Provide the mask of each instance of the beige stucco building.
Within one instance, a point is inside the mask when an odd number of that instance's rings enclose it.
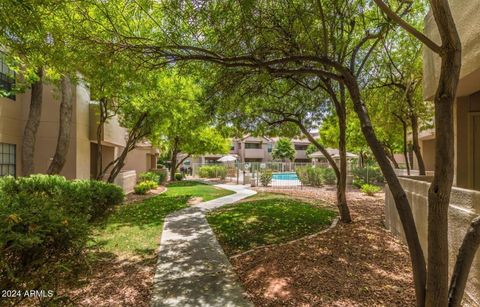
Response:
[[[95,172],[96,167],[97,143],[96,131],[98,124],[98,117],[95,104],[91,102],[88,88],[80,84],[75,86],[73,112],[71,126],[71,140],[66,162],[61,174],[67,178],[72,179],[78,178],[89,179]],[[30,96],[30,90],[10,97],[0,98],[0,175],[8,175],[21,176],[21,156],[23,132],[29,112]],[[60,95],[56,87],[45,84],[43,92],[43,105],[40,125],[37,134],[34,161],[34,172],[39,173],[45,173],[54,155],[58,136]],[[135,174],[156,168],[156,159],[159,151],[146,143],[141,143],[127,157],[126,164],[117,181],[128,192],[132,191],[135,181]],[[104,165],[116,158],[125,146],[126,129],[120,126],[117,119],[113,117],[104,127],[101,144]],[[13,81],[7,67],[0,60],[0,87],[7,88]]]
[[[455,170],[454,187],[452,191],[449,210],[449,271],[453,269],[457,253],[467,229],[472,219],[480,215],[480,17],[480,0],[465,1],[449,0],[462,43],[462,65],[456,101],[454,106],[455,154]],[[400,181],[410,201],[421,243],[425,254],[427,253],[427,242],[428,190],[430,185],[431,177],[401,177]],[[428,49],[424,47],[424,99],[432,100],[436,90],[440,69],[440,58]],[[480,260],[478,252],[469,276],[464,300],[465,306],[480,306]],[[435,164],[435,134],[433,129],[422,132],[420,136],[421,147],[427,170],[433,171]],[[403,230],[394,203],[393,198],[387,187],[385,208],[386,226],[394,233],[403,237]],[[440,42],[439,35],[431,12],[425,19],[425,34],[436,42]]]
[[[268,137],[247,135],[241,138],[235,138],[232,140],[231,147],[229,154],[237,157],[238,161],[242,163],[249,162],[259,162],[263,163],[273,161],[272,151],[279,138],[275,137],[272,138]],[[310,143],[307,139],[297,139],[295,138],[291,140],[296,152],[294,162],[301,163],[308,163],[312,161],[306,152],[307,148]],[[202,164],[207,163],[214,163],[224,155],[218,154],[209,154],[191,158],[190,162]],[[189,162],[187,162],[187,167]]]

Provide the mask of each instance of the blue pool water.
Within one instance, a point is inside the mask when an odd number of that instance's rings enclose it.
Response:
[[[296,173],[292,172],[290,173],[276,173],[272,174],[272,179],[281,180],[298,180]]]

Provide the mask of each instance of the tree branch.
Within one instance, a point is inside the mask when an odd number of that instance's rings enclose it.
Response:
[[[384,3],[383,0],[374,0],[378,7],[392,20],[404,29],[423,43],[429,48],[433,51],[438,54],[442,54],[442,47],[437,44],[431,40],[425,35],[416,29],[391,10],[389,6]]]

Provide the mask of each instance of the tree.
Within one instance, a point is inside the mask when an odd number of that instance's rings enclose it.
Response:
[[[287,159],[292,162],[294,161],[296,153],[296,151],[290,139],[286,138],[280,138],[275,144],[272,151],[272,156],[274,160],[281,160],[285,161]]]
[[[185,83],[183,87],[184,95],[189,98],[178,103],[171,109],[169,117],[170,123],[161,136],[161,142],[163,146],[170,154],[171,165],[170,170],[170,180],[175,181],[175,173],[182,163],[191,156],[209,153],[214,154],[223,154],[228,152],[230,147],[229,141],[220,134],[212,125],[212,119],[200,104],[198,100],[202,98],[200,88],[193,79],[183,78]],[[178,157],[180,153],[184,154],[183,158],[178,162]]]
[[[102,178],[108,174],[107,181],[112,183],[125,165],[125,160],[129,152],[133,150],[138,142],[148,139],[155,144],[160,143],[165,131],[169,128],[177,124],[175,115],[179,114],[179,106],[184,105],[188,105],[188,101],[191,101],[196,93],[191,81],[187,78],[181,77],[174,71],[164,71],[162,72],[155,72],[144,76],[144,80],[130,83],[127,90],[122,91],[123,95],[117,99],[123,101],[119,104],[118,115],[120,124],[128,130],[128,134],[126,138],[126,144],[119,156],[104,167],[100,177]]]
[[[39,127],[42,111],[44,83],[49,81],[56,84],[59,78],[63,78],[61,89],[63,98],[60,107],[60,122],[59,133],[55,155],[47,172],[52,173],[59,173],[63,167],[68,149],[72,107],[72,102],[70,97],[71,85],[69,74],[73,71],[72,66],[76,62],[71,60],[72,46],[66,38],[67,21],[64,17],[69,15],[71,11],[68,3],[52,0],[42,1],[30,0],[21,2],[7,0],[0,3],[0,43],[10,57],[14,58],[17,63],[17,68],[23,77],[18,79],[24,84],[18,88],[24,90],[27,85],[31,87],[30,107],[22,139],[22,175],[26,176],[34,173],[34,156],[37,132]]]
[[[230,142],[220,134],[217,130],[208,126],[198,127],[188,130],[184,130],[183,133],[172,135],[166,135],[169,141],[168,147],[171,147],[171,161],[172,165],[170,171],[170,180],[175,182],[175,173],[185,160],[192,156],[199,155],[203,155],[208,153],[213,154],[223,154],[228,153],[230,146]],[[183,153],[184,155],[182,159],[178,161],[178,153]]]
[[[479,242],[472,235],[480,225],[474,221],[462,244],[452,278],[450,290],[448,286],[448,210],[454,171],[454,151],[453,106],[459,79],[461,64],[461,43],[449,5],[446,0],[430,0],[431,9],[439,31],[442,45],[438,45],[416,29],[396,14],[381,0],[374,0],[387,16],[416,38],[432,51],[441,57],[441,67],[438,87],[434,98],[435,110],[435,131],[437,140],[435,154],[435,174],[429,190],[428,197],[429,212],[428,217],[428,268],[426,276],[426,288],[425,299],[419,298],[420,305],[435,306],[459,305],[463,296],[466,281],[471,265],[468,259],[474,257],[469,255],[478,249]],[[404,228],[410,226],[403,223]]]
[[[401,122],[404,131],[411,127],[413,150],[417,158],[420,175],[425,175],[425,167],[419,143],[419,134],[421,122],[427,123],[432,121],[432,109],[429,104],[423,101],[421,92],[422,74],[421,46],[416,43],[415,38],[409,36],[403,33],[397,33],[394,38],[390,38],[385,41],[383,48],[379,53],[377,65],[379,66],[377,76],[376,85],[383,95],[385,95],[383,88],[386,87],[393,93],[388,96],[393,98],[393,108],[387,104],[382,104],[390,110],[391,114],[384,114],[387,118],[392,116]],[[404,144],[404,151],[406,151],[407,144],[405,139]],[[416,27],[420,27],[419,23]]]
[[[218,98],[210,102],[218,108],[217,114],[226,121],[225,125],[232,124],[240,130],[254,133],[260,135],[279,135],[291,138],[302,134],[315,146],[316,150],[322,152],[336,175],[337,181],[337,206],[341,215],[341,221],[345,223],[352,222],[346,198],[346,150],[341,145],[345,159],[341,159],[339,167],[320,140],[314,138],[311,132],[331,109],[331,97],[323,92],[304,83],[304,86],[298,84],[298,80],[292,81],[278,78],[274,79],[267,75],[248,76],[246,80],[243,75],[239,73],[239,79],[219,77],[218,80],[229,80],[229,84],[222,83],[221,90],[214,92],[223,94]],[[335,144],[341,143],[344,135],[336,139]]]
[[[59,174],[65,164],[69,148],[70,140],[71,136],[70,135],[72,118],[74,97],[73,88],[70,78],[67,75],[61,78],[61,100],[60,107],[59,126],[57,144],[54,156],[47,171],[48,174]]]
[[[380,18],[376,7],[367,5],[362,1],[252,2],[225,1],[221,4],[214,2],[199,6],[194,3],[171,4],[172,10],[162,10],[165,32],[148,40],[129,40],[127,36],[121,35],[122,47],[149,57],[157,65],[174,62],[195,61],[208,62],[243,71],[266,72],[274,76],[314,78],[322,77],[344,86],[359,120],[362,132],[386,179],[402,223],[413,266],[415,287],[418,305],[443,306],[448,305],[448,208],[453,177],[453,107],[461,63],[461,44],[447,0],[430,0],[430,6],[441,37],[441,45],[435,43],[403,19],[412,7],[418,12],[420,4],[399,0],[399,6],[393,10],[380,0],[373,0],[387,17],[386,21]],[[372,51],[382,42],[385,35],[392,29],[391,21],[395,22],[440,56],[442,61],[438,88],[434,99],[435,107],[435,126],[437,138],[435,176],[429,191],[428,240],[428,270],[418,236],[409,202],[380,141],[377,136],[362,94],[362,85],[369,74],[362,74],[365,63],[369,61]],[[474,221],[462,245],[454,272],[450,290],[450,304],[458,305],[463,295],[465,275],[469,271],[473,254],[478,247],[476,232],[480,224]],[[190,35],[177,35],[178,19],[183,20],[181,28],[186,27]],[[343,58],[337,56],[348,48],[347,57]],[[321,10],[323,18],[319,18]]]

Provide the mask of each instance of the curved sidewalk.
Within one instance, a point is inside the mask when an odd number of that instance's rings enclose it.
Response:
[[[204,215],[208,211],[227,204],[233,203],[257,193],[245,186],[221,184],[216,186],[237,192],[234,194],[201,203],[191,207],[181,210],[169,215],[165,219],[161,240],[158,260],[153,289],[151,306],[254,306],[244,297],[244,292],[238,281],[227,258],[217,240]]]

